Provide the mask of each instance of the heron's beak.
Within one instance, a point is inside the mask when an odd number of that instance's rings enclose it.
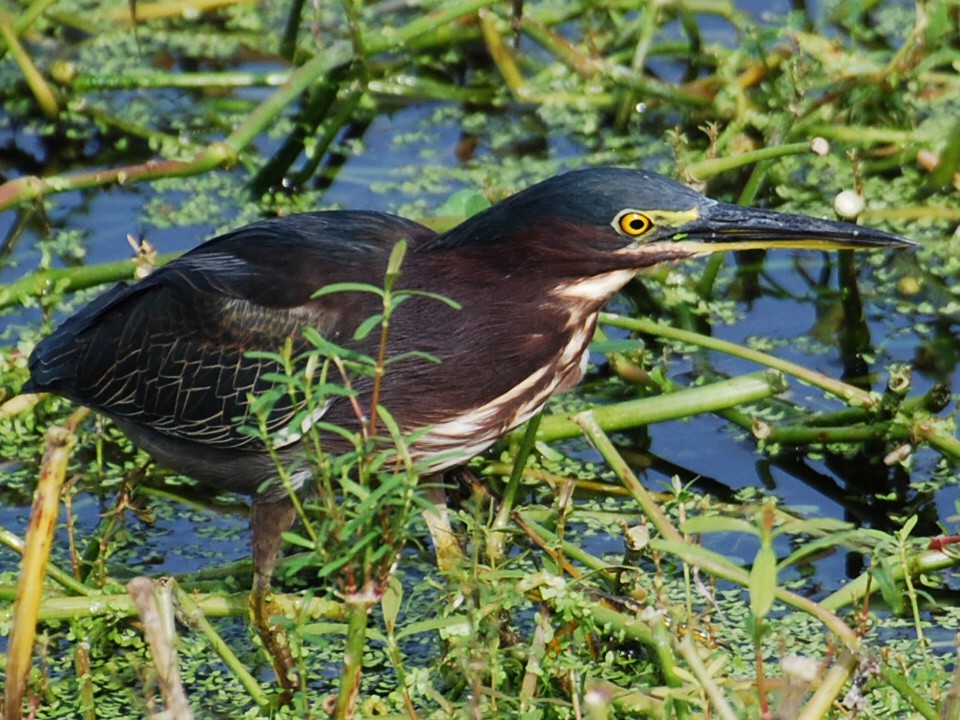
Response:
[[[698,253],[709,253],[727,250],[782,248],[823,249],[857,249],[887,247],[911,247],[917,244],[898,236],[870,228],[853,224],[751,208],[718,202],[699,207],[700,217],[679,228],[672,240],[677,246]]]

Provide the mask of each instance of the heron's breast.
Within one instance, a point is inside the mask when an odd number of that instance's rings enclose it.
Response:
[[[542,409],[552,395],[575,386],[581,379],[586,369],[588,358],[588,349],[596,324],[596,313],[587,318],[571,316],[563,328],[562,341],[549,364],[538,368],[519,383],[481,404],[453,418],[432,425],[410,448],[415,459],[426,463],[430,471],[435,472],[462,464],[529,419]]]

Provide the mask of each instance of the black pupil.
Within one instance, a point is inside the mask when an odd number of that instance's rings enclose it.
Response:
[[[646,223],[643,218],[634,217],[629,222],[629,226],[631,230],[639,232],[645,229]]]

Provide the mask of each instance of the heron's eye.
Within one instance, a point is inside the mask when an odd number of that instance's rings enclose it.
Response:
[[[645,234],[652,228],[653,224],[649,217],[639,212],[633,211],[626,211],[618,216],[616,223],[620,231],[629,236],[636,237]]]

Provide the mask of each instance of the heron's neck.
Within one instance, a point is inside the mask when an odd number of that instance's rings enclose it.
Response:
[[[552,292],[553,297],[565,304],[572,304],[581,309],[581,312],[594,313],[633,278],[636,273],[633,269],[619,269],[588,277],[573,279],[559,283],[555,286]]]

